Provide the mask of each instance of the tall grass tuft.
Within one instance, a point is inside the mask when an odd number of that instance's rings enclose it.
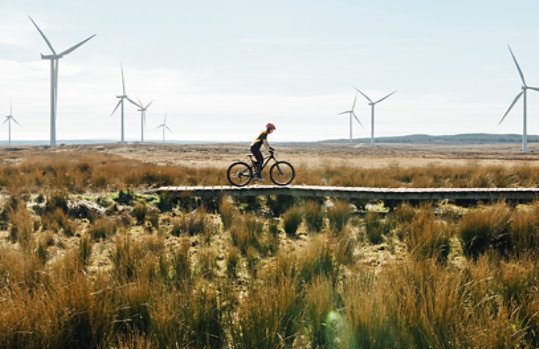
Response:
[[[119,219],[112,217],[107,217],[95,220],[88,228],[88,232],[93,239],[105,239],[110,237],[117,233],[121,225],[121,221]]]
[[[373,244],[380,244],[383,240],[383,236],[388,232],[386,226],[381,217],[379,213],[375,212],[368,212],[365,217],[365,221],[366,235],[369,241]]]
[[[298,229],[302,221],[302,214],[301,209],[297,206],[291,206],[285,213],[282,218],[283,220],[283,228],[285,232],[288,236],[295,236]]]
[[[458,234],[464,254],[475,259],[481,254],[490,249],[495,249],[502,253],[506,252],[509,247],[510,240],[511,210],[503,201],[490,206],[480,206],[476,209],[464,214],[458,226]]]
[[[539,250],[539,201],[535,201],[528,209],[522,209],[513,211],[512,219],[509,228],[509,232],[511,239],[511,251],[514,256],[521,257],[529,256],[535,258],[537,258]]]
[[[434,258],[442,264],[446,263],[450,250],[451,226],[441,221],[436,220],[431,206],[424,206],[416,211],[409,225],[403,228],[405,230],[404,237],[405,243],[411,255],[420,260],[430,258]]]
[[[330,314],[337,306],[337,299],[332,282],[322,277],[316,277],[308,286],[305,292],[305,306],[304,315],[308,328],[307,333],[309,338],[310,344],[312,348],[321,348],[328,347],[329,323]]]
[[[244,297],[238,308],[238,319],[232,327],[233,348],[250,348],[271,349],[281,347],[290,347],[299,332],[299,322],[301,314],[301,294],[296,293],[295,280],[284,278],[278,282],[265,287],[259,286],[250,288],[248,296]]]
[[[187,281],[188,283],[191,275],[191,270],[190,249],[189,240],[185,238],[181,240],[180,245],[173,253],[172,258],[173,275],[173,279],[177,287],[182,287]]]
[[[207,278],[212,279],[214,275],[217,264],[217,254],[214,249],[210,247],[206,247],[201,250],[198,255],[198,266],[200,270],[201,275]]]
[[[172,229],[170,233],[175,236],[179,236],[183,234],[189,235],[191,236],[201,234],[208,234],[212,232],[213,227],[213,223],[202,205],[194,211],[190,213],[183,213],[180,218],[174,220]]]
[[[86,266],[88,263],[91,256],[92,250],[92,242],[88,234],[83,234],[79,240],[78,255],[81,265]]]
[[[11,224],[9,231],[11,241],[17,242],[24,248],[29,247],[32,241],[32,237],[34,230],[34,224],[28,211],[24,203],[17,203],[15,208],[9,208],[8,216],[8,220]]]
[[[246,213],[239,217],[238,219],[234,220],[230,230],[231,237],[233,245],[239,248],[242,253],[246,253],[248,247],[253,247],[258,248],[259,246],[258,242],[262,234],[263,230],[263,223],[256,216],[251,213]]]
[[[324,214],[323,209],[318,202],[313,200],[309,200],[305,205],[304,211],[305,221],[307,225],[308,230],[314,232],[318,232],[323,229],[324,223]]]
[[[219,207],[219,211],[222,223],[223,223],[223,227],[226,231],[227,230],[231,227],[233,219],[237,212],[235,209],[233,204],[229,201],[224,198],[223,198],[221,203]]]
[[[351,209],[349,204],[345,201],[340,200],[336,200],[333,207],[328,208],[327,213],[328,218],[330,227],[334,233],[339,234],[347,223],[349,218],[351,214]]]
[[[230,246],[226,258],[226,271],[228,276],[234,278],[237,276],[238,266],[240,259],[240,255],[239,251],[236,247],[232,246]]]

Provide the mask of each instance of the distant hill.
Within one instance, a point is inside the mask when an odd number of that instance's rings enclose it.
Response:
[[[380,143],[418,143],[422,144],[426,143],[447,144],[476,144],[499,143],[520,143],[522,140],[522,135],[514,134],[486,134],[479,133],[475,134],[467,134],[449,135],[433,136],[425,134],[419,134],[402,136],[388,137],[375,137],[375,142]],[[349,139],[335,139],[333,140],[324,140],[318,143],[342,143],[349,142]],[[528,135],[528,142],[539,142],[539,135]],[[355,143],[369,143],[371,138],[359,138],[352,141]]]

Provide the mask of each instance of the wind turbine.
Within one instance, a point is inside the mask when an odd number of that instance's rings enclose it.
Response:
[[[137,99],[139,103],[136,103],[132,102],[129,98],[129,102],[130,101],[136,105],[139,109],[137,110],[141,112],[141,143],[145,142],[144,141],[144,126],[146,122],[146,111],[149,106],[153,103],[153,100],[151,101],[144,107],[143,104],[139,98],[137,96]]]
[[[164,120],[162,124],[156,127],[157,128],[161,127],[162,128],[163,136],[163,143],[165,143],[165,128],[172,133],[172,131],[166,124],[166,119],[167,115],[165,112]]]
[[[363,126],[359,120],[359,119],[355,113],[354,110],[357,98],[357,94],[356,92],[355,97],[352,106],[351,110],[342,112],[336,115],[350,114],[349,115],[350,135],[350,139],[349,141],[351,144],[352,140],[352,131],[353,117],[363,128]]]
[[[528,152],[527,145],[527,90],[529,89],[539,91],[539,88],[527,86],[525,81],[524,76],[514,55],[509,45],[508,47],[519,74],[522,81],[522,88],[521,86],[522,91],[518,93],[502,118],[498,123],[501,124],[512,108],[516,103],[521,96],[523,96],[523,123],[522,146],[522,152]]]
[[[70,48],[58,54],[56,52],[47,38],[30,16],[28,16],[52,52],[52,55],[45,55],[41,54],[41,58],[44,60],[50,60],[51,64],[51,89],[50,104],[51,108],[50,113],[50,146],[56,146],[56,120],[58,85],[58,64],[59,59],[75,50],[95,36],[96,34],[93,35]]]
[[[8,145],[11,145],[11,121],[15,122],[17,125],[21,126],[12,115],[12,104],[10,99],[10,111],[9,115],[7,115],[5,120],[2,125],[6,123],[7,121],[8,125],[9,133],[9,138]]]
[[[374,125],[375,105],[380,102],[381,102],[397,92],[398,91],[393,91],[393,92],[378,100],[374,102],[365,94],[359,90],[360,89],[354,88],[369,101],[369,105],[371,106],[371,136],[370,145],[373,146],[374,144]]]
[[[123,68],[122,64],[121,67],[122,83],[123,93],[124,94],[115,97],[119,98],[119,100],[116,106],[112,112],[111,115],[112,116],[121,104],[121,144],[125,144],[124,117],[124,99],[126,99],[130,102],[135,105],[137,105],[138,104],[133,101],[126,95],[125,82]]]

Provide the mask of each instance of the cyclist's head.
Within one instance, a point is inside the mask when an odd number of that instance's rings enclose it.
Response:
[[[266,129],[272,131],[276,129],[275,125],[271,123],[269,123],[266,125]]]

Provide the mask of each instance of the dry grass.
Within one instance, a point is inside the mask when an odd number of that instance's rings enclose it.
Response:
[[[315,202],[286,202],[254,200],[236,205],[224,200],[217,206],[208,201],[189,208],[155,196],[134,195],[135,188],[165,184],[224,184],[222,174],[214,169],[153,166],[104,154],[69,154],[32,157],[15,166],[0,165],[0,183],[11,189],[2,203],[0,249],[0,347],[70,348],[75,347],[161,347],[219,348],[340,347],[400,348],[415,347],[539,347],[539,310],[537,255],[539,204],[513,206],[503,203],[466,208],[458,215],[443,214],[435,207],[402,205],[384,218],[378,214],[353,215],[350,203],[339,201],[327,209]],[[535,185],[538,173],[532,167],[469,167],[388,168],[383,172],[373,169],[361,171],[343,166],[323,167],[298,172],[298,183],[322,184],[412,186]],[[77,200],[76,193],[93,191],[121,192],[86,197],[107,208],[103,217],[79,218],[69,215],[68,205]],[[295,223],[305,221],[307,230],[297,237],[284,234],[286,218],[273,218],[293,207]],[[402,239],[398,249],[388,251],[384,244],[375,246],[360,239],[364,227],[378,239],[396,235]],[[375,266],[370,261],[385,254],[388,258]],[[447,240],[453,237],[450,255]],[[208,213],[202,206],[215,205]]]

